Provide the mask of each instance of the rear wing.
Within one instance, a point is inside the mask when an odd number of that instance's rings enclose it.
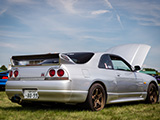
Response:
[[[50,65],[55,64],[53,65],[68,64],[74,64],[74,62],[66,55],[58,53],[51,53],[49,54],[30,55],[16,56],[12,56],[11,61],[12,68],[14,66],[39,66]]]

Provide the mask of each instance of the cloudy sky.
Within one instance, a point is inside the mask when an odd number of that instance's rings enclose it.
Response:
[[[0,65],[4,65],[8,66],[10,62],[9,58],[13,55],[17,55],[34,54],[40,53],[61,52],[84,51],[91,51],[98,52],[105,51],[109,48],[118,45],[135,43],[146,44],[150,45],[151,49],[144,63],[144,67],[149,67],[154,68],[160,71],[160,4],[160,0],[0,0],[0,57]]]

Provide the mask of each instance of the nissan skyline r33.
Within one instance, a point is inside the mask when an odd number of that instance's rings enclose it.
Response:
[[[6,86],[6,93],[11,101],[19,104],[23,106],[28,103],[37,102],[70,103],[86,103],[88,108],[94,111],[98,111],[104,108],[106,104],[126,102],[135,101],[145,101],[152,104],[158,102],[159,98],[159,88],[156,79],[151,76],[138,72],[150,47],[148,45],[138,44],[128,44],[130,45],[121,46],[110,49],[108,51],[96,53],[92,52],[83,52],[61,53],[46,54],[32,55],[16,56],[12,56],[11,60],[12,68],[11,68]]]

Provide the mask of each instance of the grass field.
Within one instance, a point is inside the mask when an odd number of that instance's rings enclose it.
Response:
[[[83,109],[75,105],[58,105],[50,107],[51,106],[31,107],[24,108],[17,104],[13,103],[10,102],[7,97],[5,93],[6,92],[0,92],[0,120],[160,120],[160,104],[153,104],[155,105],[140,103],[138,102],[134,103],[122,104],[106,105],[106,107],[102,110],[98,112],[94,112]]]

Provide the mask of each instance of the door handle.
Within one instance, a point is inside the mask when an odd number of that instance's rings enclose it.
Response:
[[[120,77],[120,74],[117,74],[118,77]]]
[[[118,78],[119,76],[120,78],[121,74],[117,72],[116,74]]]

